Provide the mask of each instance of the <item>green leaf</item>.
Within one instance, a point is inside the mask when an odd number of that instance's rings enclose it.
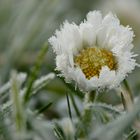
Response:
[[[76,113],[76,114],[79,119],[81,115],[79,110],[77,106],[72,93],[71,92],[69,93],[71,100],[72,104]]]
[[[42,107],[38,110],[36,114],[38,114],[42,113],[48,109],[53,103],[51,102],[46,105]]]
[[[55,124],[54,130],[55,134],[59,140],[66,140],[65,135],[62,129],[59,125],[60,124],[56,123]]]
[[[26,124],[25,115],[23,107],[23,101],[20,95],[20,88],[21,84],[17,77],[17,73],[14,71],[13,70],[11,77],[12,75],[11,86],[11,99],[13,106],[12,104],[13,110],[13,116],[15,120],[16,129],[18,133],[24,132],[24,131],[26,128]]]
[[[70,104],[69,97],[68,93],[66,93],[66,97],[67,101],[68,111],[70,119],[72,120],[72,118],[71,108]]]
[[[113,114],[115,113],[116,115],[120,115],[124,113],[125,112],[123,112],[119,110],[115,107],[111,105],[109,105],[105,103],[96,103],[92,104],[92,107],[97,109],[100,108],[104,109],[104,110],[108,111]]]
[[[131,127],[132,123],[133,124],[137,117],[140,112],[140,97],[138,101],[133,107],[133,108],[134,109],[129,112],[120,116],[120,117],[111,123],[108,124],[98,129],[97,129],[95,133],[91,135],[91,139],[96,140],[106,140],[104,139],[111,140],[119,140],[123,135],[126,130]]]
[[[24,96],[24,103],[25,105],[28,101],[30,97],[31,93],[32,94],[31,90],[32,92],[32,88],[35,80],[36,80],[40,70],[42,62],[43,62],[43,59],[48,49],[48,45],[46,43],[41,50],[38,57],[37,61],[29,77],[28,82],[27,88],[26,92]]]

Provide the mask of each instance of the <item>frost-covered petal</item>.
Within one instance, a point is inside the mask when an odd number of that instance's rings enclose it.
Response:
[[[66,71],[66,70],[69,65],[67,58],[67,56],[63,54],[62,55],[58,55],[56,58],[56,62],[57,70],[59,70]],[[63,62],[63,63],[62,64],[62,62]]]
[[[110,71],[110,69],[106,66],[104,67],[103,67],[100,73],[100,76],[98,77],[94,77],[89,80],[88,80],[87,84],[88,82],[88,91],[92,91],[93,89],[96,90],[98,88],[102,88],[109,87],[112,83],[113,85],[112,81],[113,82],[115,75],[115,71]]]
[[[114,14],[110,12],[111,13],[109,13],[103,18],[102,23],[102,24],[107,25],[114,25],[115,26],[120,24],[120,22],[116,15],[114,15]]]
[[[96,32],[91,24],[87,23],[81,23],[80,25],[80,29],[83,42],[84,45],[87,46],[91,46],[95,45],[96,41]]]
[[[118,28],[120,23],[116,16],[115,16],[111,13],[108,14],[103,18],[101,27],[100,28],[98,32],[97,38],[98,40],[97,39],[99,46],[104,47],[108,41],[109,37],[115,33],[116,32],[116,28]]]
[[[110,13],[106,16],[105,16],[102,22],[102,26],[101,27],[98,31],[97,38],[97,42],[100,47],[105,47],[111,49],[111,48],[118,47],[122,49],[126,49],[133,40],[134,34],[130,27],[129,26],[123,27],[125,26],[120,25],[120,23],[116,16],[111,13]]]
[[[82,43],[81,35],[79,31],[79,27],[77,25],[68,23],[69,22],[65,22],[63,26],[61,27],[60,31],[57,30],[55,34],[55,36],[51,37],[49,40],[50,44],[52,45],[54,50],[56,53],[57,54],[62,54],[63,52],[67,53],[72,52],[74,54],[79,53],[77,52],[81,49]]]
[[[91,23],[94,28],[95,29],[97,30],[100,26],[102,21],[102,15],[100,11],[92,11],[88,13],[87,16],[87,21],[88,23],[89,21],[90,25]]]

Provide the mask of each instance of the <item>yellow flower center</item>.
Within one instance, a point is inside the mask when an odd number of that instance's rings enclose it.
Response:
[[[116,63],[115,57],[113,56],[112,52],[103,48],[94,47],[92,48],[86,48],[81,51],[77,56],[75,56],[74,60],[75,64],[81,68],[87,79],[89,79],[94,76],[99,76],[101,68],[104,66],[108,66],[110,69],[111,70],[115,70],[117,66]]]

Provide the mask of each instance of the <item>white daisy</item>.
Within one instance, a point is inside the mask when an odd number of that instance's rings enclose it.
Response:
[[[70,82],[75,81],[76,85],[78,85],[79,89],[84,90],[82,91],[89,92],[101,88],[109,88],[109,89],[117,87],[125,78],[130,72],[134,69],[137,64],[134,58],[135,56],[131,50],[133,47],[132,41],[134,36],[133,32],[129,26],[125,27],[121,25],[119,20],[116,16],[111,13],[107,14],[103,19],[100,11],[92,11],[87,14],[87,19],[79,25],[79,26],[73,23],[72,24],[65,22],[59,31],[57,30],[54,36],[49,39],[50,44],[52,45],[53,49],[56,54],[56,60],[57,70],[61,71],[62,74],[65,78],[66,82]]]

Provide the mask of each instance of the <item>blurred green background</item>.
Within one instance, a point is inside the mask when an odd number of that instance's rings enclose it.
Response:
[[[31,69],[34,65],[36,61],[37,55],[40,50],[45,42],[54,34],[56,29],[59,29],[65,20],[78,24],[86,18],[86,14],[90,11],[95,10],[100,10],[104,15],[110,11],[116,14],[120,20],[121,24],[125,25],[129,25],[133,29],[135,34],[134,43],[135,46],[133,50],[136,54],[140,54],[140,1],[138,0],[0,0],[0,81],[1,87],[9,78],[9,76],[12,69],[15,69],[21,72],[25,72],[29,74]],[[35,96],[32,103],[33,106],[37,106],[49,100],[54,101],[54,106],[60,104],[65,96],[66,91],[67,93],[67,88],[63,81],[56,77],[40,94]],[[49,46],[49,50],[44,60],[41,71],[39,76],[54,71],[55,67],[55,56],[53,53],[51,46]],[[133,73],[130,74],[127,79],[133,92],[135,95],[139,94],[140,88],[140,72],[139,68],[136,68]],[[100,100],[110,103],[115,104],[119,103],[120,99],[114,92],[113,90],[108,93],[100,95]],[[58,117],[58,114],[51,109],[53,116]],[[140,55],[136,58],[138,63],[140,63]],[[79,102],[79,106],[81,106],[80,101]]]

